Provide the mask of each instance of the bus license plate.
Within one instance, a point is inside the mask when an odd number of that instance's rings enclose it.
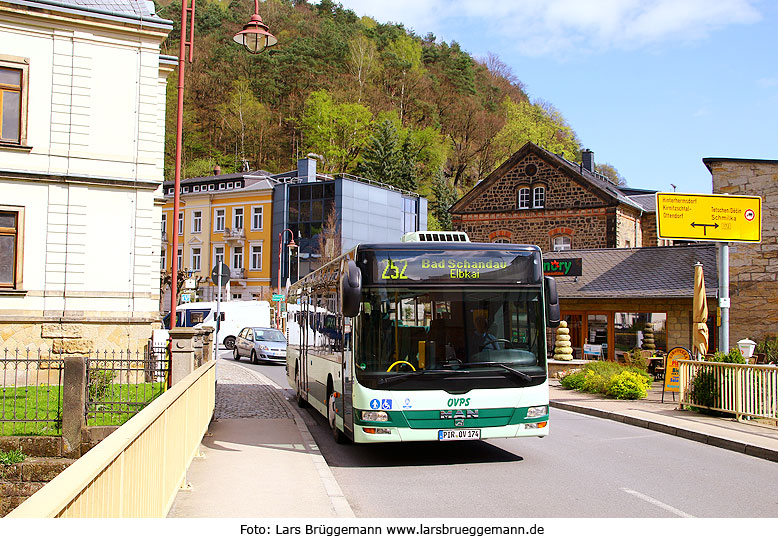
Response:
[[[439,441],[460,440],[479,440],[481,433],[480,429],[456,429],[454,430],[439,430]]]

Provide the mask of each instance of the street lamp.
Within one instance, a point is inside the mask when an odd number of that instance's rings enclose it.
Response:
[[[294,233],[289,229],[284,229],[279,235],[279,256],[278,279],[278,294],[281,294],[282,257],[283,251],[283,240],[286,232],[290,232],[291,238],[287,245],[289,249],[297,247],[294,241]],[[277,328],[281,328],[280,307],[281,302],[279,299],[276,314],[276,318]]]
[[[182,147],[184,87],[185,61],[188,46],[188,62],[193,62],[193,55],[195,0],[182,0],[181,7],[181,19],[179,57],[177,113],[175,167],[174,196],[173,217],[177,221],[180,208],[180,191]],[[258,13],[258,0],[255,0],[255,11],[250,20],[239,33],[234,36],[235,41],[242,44],[252,53],[258,53],[277,43],[277,39],[269,32]],[[172,280],[171,285],[171,309],[170,328],[175,327],[175,314],[177,301],[178,247],[178,239],[177,230],[174,230],[172,245],[173,255],[171,265]]]
[[[276,44],[278,40],[268,31],[268,27],[263,22],[258,13],[258,8],[259,0],[255,0],[255,12],[248,23],[244,25],[243,30],[237,33],[233,38],[234,41],[243,45],[250,53],[255,54],[262,52],[263,50]]]

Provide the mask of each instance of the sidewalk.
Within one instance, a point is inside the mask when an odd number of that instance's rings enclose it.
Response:
[[[645,399],[632,401],[628,400],[616,400],[565,389],[555,380],[550,380],[550,406],[557,408],[609,419],[689,439],[776,462],[778,462],[778,428],[749,421],[738,422],[732,418],[720,418],[685,410],[678,410],[678,394],[665,393],[662,403],[662,382],[655,382]]]
[[[194,459],[187,473],[188,487],[179,491],[168,514],[168,518],[262,518],[323,517],[328,518],[355,517],[303,420],[283,396],[280,387],[262,375],[241,366],[219,361],[217,365],[217,387],[214,419],[201,445],[201,456]]]

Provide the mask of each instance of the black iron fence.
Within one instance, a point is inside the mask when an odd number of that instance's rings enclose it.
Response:
[[[84,355],[86,370],[83,408],[86,425],[91,426],[120,425],[151,402],[168,388],[170,369],[169,347],[154,347],[150,345],[142,351],[96,351]],[[56,353],[43,349],[0,350],[0,436],[61,435],[65,371],[65,359],[73,355]]]
[[[0,358],[0,436],[43,435],[59,435],[61,431],[64,359],[62,355],[41,349],[4,349]]]

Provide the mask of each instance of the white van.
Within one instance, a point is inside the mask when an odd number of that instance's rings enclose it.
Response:
[[[219,303],[222,315],[217,338],[217,342],[230,350],[234,349],[235,338],[244,327],[270,327],[271,319],[270,303],[266,301],[227,301]],[[180,304],[176,309],[177,319],[177,326],[184,327],[193,327],[197,328],[205,326],[216,328],[214,317],[216,310],[216,301],[198,302]]]

